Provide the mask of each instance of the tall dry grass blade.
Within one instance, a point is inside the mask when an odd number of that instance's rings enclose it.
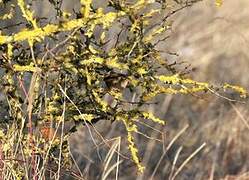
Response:
[[[69,147],[69,153],[77,169],[80,174],[80,175],[82,178],[83,180],[83,176],[84,177],[82,172],[75,159],[72,153],[71,152],[70,148]]]
[[[230,104],[236,113],[239,117],[240,120],[241,118],[241,120],[249,131],[249,124],[245,118],[239,110],[234,104],[230,102]]]
[[[121,138],[119,135],[118,140],[118,148],[117,161],[118,164],[117,165],[115,179],[118,180],[119,168],[120,156],[119,151],[120,153],[121,143]]]
[[[61,115],[61,120],[58,125],[58,129],[61,123],[61,129],[60,142],[60,146],[59,150],[60,148],[59,155],[59,160],[58,165],[57,176],[56,180],[57,179],[59,180],[60,178],[61,165],[62,155],[62,148],[64,133],[65,118],[66,106],[66,97],[64,96],[63,108],[62,117]],[[65,90],[64,90],[66,93],[66,84],[63,86],[65,86]]]
[[[105,174],[105,170],[106,171],[113,156],[116,148],[118,147],[118,143],[115,141],[113,145],[112,145],[110,150],[108,152],[104,161],[105,164],[103,174]],[[103,175],[102,176],[103,178]]]
[[[172,180],[174,180],[176,177],[182,170],[187,163],[199,152],[206,146],[206,143],[204,143],[197,149],[195,149],[197,150],[193,152],[181,165],[177,170],[171,179]]]
[[[112,171],[116,168],[117,170],[119,166],[123,161],[119,161],[117,162],[110,167],[105,174],[105,175],[102,180],[106,180],[108,176],[111,172]],[[115,177],[116,180],[119,178],[117,177]]]
[[[170,174],[169,179],[171,179],[173,175],[175,169],[176,163],[181,152],[183,148],[184,147],[180,146],[177,151],[175,156],[174,159],[171,170]]]
[[[117,157],[117,162],[112,166],[108,169],[108,167],[112,159],[114,154],[116,151],[117,148],[119,152],[120,146],[120,137],[118,137],[118,138],[111,147],[111,148],[108,152],[104,161],[105,164],[101,179],[104,180],[105,180],[114,168],[117,167],[118,170],[119,164],[122,162],[120,161],[119,160],[119,153]],[[118,175],[116,171],[116,179]]]
[[[168,151],[177,139],[186,131],[189,126],[188,124],[184,126],[182,130],[181,128],[181,132],[180,130],[176,135],[171,141],[167,147],[165,151],[160,158],[150,178],[152,180],[155,175],[156,172],[159,167],[159,166],[161,163],[164,157],[167,153]]]

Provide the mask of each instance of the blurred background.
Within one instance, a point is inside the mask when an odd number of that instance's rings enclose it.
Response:
[[[195,96],[169,95],[160,95],[156,99],[160,104],[149,106],[150,111],[166,121],[166,126],[156,125],[148,121],[138,122],[140,133],[136,135],[136,141],[143,164],[146,168],[144,174],[136,174],[136,167],[130,159],[129,152],[125,141],[126,132],[122,124],[118,122],[111,123],[105,121],[99,122],[89,130],[83,126],[70,137],[70,149],[75,161],[75,171],[79,171],[88,179],[115,179],[115,167],[109,174],[108,169],[117,165],[117,157],[121,161],[119,168],[119,179],[136,179],[140,180],[147,179],[177,179],[182,180],[197,179],[249,179],[249,120],[248,101],[244,104],[239,102],[233,103],[213,95],[206,95],[204,99]],[[214,1],[208,0],[203,1],[181,11],[172,18],[173,31],[169,39],[159,44],[157,48],[171,53],[164,56],[171,61],[175,60],[191,66],[193,70],[187,75],[195,80],[204,81],[219,85],[225,82],[249,88],[249,57],[248,53],[249,47],[249,0],[225,0],[223,5],[219,8],[215,6]],[[35,12],[44,17],[48,15],[52,17],[56,13],[47,1],[34,1]],[[63,1],[62,7],[70,11],[79,9],[78,0]],[[122,152],[112,154],[113,150]],[[15,33],[15,27],[10,31]],[[178,56],[173,55],[175,52]]]
[[[180,180],[199,179],[249,179],[249,151],[248,100],[246,104],[238,103],[231,103],[214,95],[207,96],[203,99],[198,97],[177,95],[175,96],[167,95],[165,96],[159,96],[160,103],[149,107],[151,111],[166,121],[166,126],[162,127],[159,125],[154,125],[147,122],[139,124],[140,131],[149,137],[137,134],[137,143],[140,151],[139,153],[142,158],[142,162],[146,166],[145,173],[141,175],[137,175],[134,165],[130,162],[126,160],[121,163],[119,175],[120,179],[172,179],[177,170],[188,157],[205,143],[207,144],[186,164],[175,178]],[[172,60],[182,61],[190,64],[194,71],[190,72],[189,76],[196,80],[205,81],[218,85],[226,82],[243,86],[247,89],[249,88],[249,58],[248,54],[249,44],[249,13],[248,9],[249,5],[249,1],[245,0],[233,1],[235,0],[226,0],[220,8],[216,7],[213,1],[205,1],[196,4],[192,7],[183,10],[172,18],[173,24],[173,31],[171,37],[158,45],[159,49],[166,50],[170,52],[177,53],[178,57],[171,55],[165,55],[168,59]],[[72,150],[78,163],[84,170],[88,177],[94,179],[101,176],[105,165],[104,160],[109,148],[104,145],[94,149],[94,145],[86,128],[82,127],[71,139]],[[124,129],[118,122],[112,123],[101,122],[96,124],[96,128],[104,138],[111,139],[121,135],[121,141],[125,139]],[[121,142],[121,152],[127,152],[126,144]],[[99,150],[103,160],[98,157],[97,152]],[[108,141],[108,144],[112,145],[115,141],[114,139],[112,143]]]

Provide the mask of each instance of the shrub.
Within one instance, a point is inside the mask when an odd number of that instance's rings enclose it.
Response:
[[[145,0],[130,1],[116,0],[103,1],[103,6],[99,6],[91,0],[80,0],[80,10],[71,14],[61,10],[61,1],[50,1],[56,12],[56,22],[42,25],[42,17],[35,17],[30,5],[25,4],[24,0],[18,0],[16,4],[11,4],[8,12],[1,17],[2,21],[9,20],[18,15],[18,8],[24,19],[20,25],[18,32],[0,36],[1,54],[0,64],[2,80],[0,84],[4,99],[0,109],[5,110],[5,117],[1,117],[2,122],[0,134],[1,144],[0,148],[2,175],[9,178],[35,177],[45,175],[53,166],[58,167],[55,171],[60,175],[60,168],[70,169],[71,161],[67,145],[68,137],[77,130],[77,126],[83,124],[88,127],[101,120],[120,121],[125,125],[127,133],[127,140],[132,159],[136,165],[139,172],[143,171],[144,167],[140,162],[138,152],[133,134],[139,130],[135,122],[149,119],[156,123],[165,124],[165,122],[146,110],[146,104],[153,104],[153,98],[160,94],[172,94],[199,95],[208,92],[233,101],[219,93],[223,90],[229,89],[238,93],[243,99],[248,93],[241,87],[227,84],[217,87],[205,82],[198,82],[188,77],[189,68],[177,69],[178,62],[172,62],[164,58],[157,48],[161,41],[166,41],[170,35],[172,28],[171,16],[201,0],[176,1],[171,6],[163,1]],[[125,96],[126,92],[135,93],[137,98],[130,100]],[[68,122],[74,123],[68,132],[63,131],[64,125]],[[53,124],[61,128],[61,134],[52,128]],[[12,1],[3,1],[5,7]],[[217,6],[221,5],[222,1],[216,1]],[[9,30],[9,25],[2,31]]]

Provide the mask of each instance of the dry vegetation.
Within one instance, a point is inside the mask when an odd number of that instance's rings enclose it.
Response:
[[[159,132],[141,125],[145,134],[155,139],[151,140],[141,136],[138,142],[142,151],[143,162],[147,168],[144,174],[138,177],[133,168],[126,165],[120,167],[121,179],[146,179],[153,175],[152,179],[167,179],[172,171],[174,161],[176,157],[177,159],[174,172],[183,162],[188,157],[205,142],[206,146],[193,160],[188,163],[176,178],[180,180],[185,179],[208,179],[245,180],[249,178],[249,165],[248,161],[249,157],[248,135],[249,131],[248,108],[248,102],[245,104],[236,103],[232,104],[227,101],[220,98],[211,96],[207,97],[203,100],[195,97],[185,97],[168,95],[158,98],[162,100],[158,106],[152,106],[151,110],[167,120],[167,125],[164,127],[159,126],[153,127],[161,132]],[[177,16],[173,26],[174,32],[172,36],[167,42],[160,45],[160,49],[167,48],[173,52],[177,52],[180,56],[176,59],[190,63],[192,67],[197,68],[190,74],[202,80],[216,83],[225,82],[229,82],[242,85],[248,89],[249,87],[249,61],[248,56],[249,24],[247,20],[249,16],[247,9],[249,2],[245,0],[238,1],[226,0],[222,7],[217,9],[211,1],[205,1],[185,10]],[[80,165],[87,168],[86,173],[94,179],[106,163],[101,166],[96,166],[95,161],[99,162],[98,158],[92,158],[92,144],[88,133],[82,128],[72,139],[73,149],[76,153],[78,162],[85,161]],[[101,123],[96,126],[103,136],[109,138],[117,136],[117,132],[120,128],[117,123],[109,124]],[[184,133],[178,138],[167,152],[165,151],[172,141],[184,128]],[[78,139],[89,143],[79,143]],[[179,157],[176,156],[180,150]],[[173,56],[166,56],[171,59]],[[159,138],[161,141],[154,140]]]
[[[112,122],[100,121],[90,127],[82,126],[69,137],[70,154],[73,160],[71,172],[62,169],[61,178],[66,179],[116,179],[118,171],[118,179],[135,179],[139,180],[148,179],[180,179],[210,180],[221,179],[230,180],[234,179],[243,180],[249,179],[249,148],[248,144],[249,138],[248,99],[245,103],[231,102],[217,95],[209,94],[204,96],[160,95],[155,98],[156,104],[149,105],[149,110],[162,119],[166,119],[166,126],[141,121],[137,123],[140,132],[135,135],[142,163],[146,168],[143,174],[138,174],[129,154],[126,142],[126,131],[121,122]],[[248,0],[226,0],[220,8],[216,8],[213,1],[205,0],[183,10],[171,19],[173,23],[171,36],[164,42],[159,43],[157,48],[163,50],[167,49],[168,53],[163,54],[170,61],[183,62],[176,67],[181,70],[190,64],[188,77],[195,77],[194,79],[219,85],[224,82],[244,86],[247,90],[249,86],[249,61],[247,53],[249,38],[249,12],[247,8],[249,4]],[[224,95],[233,98],[238,98],[236,94],[228,92]],[[41,14],[46,15],[48,10],[41,10]],[[131,99],[133,94],[128,94]],[[45,175],[49,177],[49,173]]]

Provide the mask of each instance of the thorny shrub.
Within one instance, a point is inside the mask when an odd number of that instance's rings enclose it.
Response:
[[[142,172],[144,168],[140,161],[133,134],[138,131],[136,122],[147,118],[157,123],[164,124],[164,121],[156,117],[151,113],[144,110],[144,106],[153,102],[153,98],[159,94],[172,94],[199,95],[208,92],[221,96],[219,92],[229,89],[238,93],[243,99],[248,93],[241,87],[228,84],[216,87],[204,82],[198,82],[188,78],[188,68],[181,70],[177,69],[178,62],[172,63],[163,57],[161,51],[157,50],[157,45],[169,37],[172,29],[172,22],[170,18],[175,14],[201,0],[189,0],[179,1],[175,0],[173,4],[167,4],[167,1],[153,0],[136,0],[132,1],[120,0],[113,0],[103,1],[103,5],[99,7],[91,0],[80,0],[81,7],[78,12],[70,13],[61,10],[61,1],[48,1],[54,6],[56,13],[56,22],[42,25],[43,17],[35,17],[31,4],[27,4],[24,0],[17,0],[16,4],[10,0],[0,2],[8,12],[1,16],[1,21],[6,21],[15,18],[20,11],[24,20],[13,26],[20,27],[17,33],[8,34],[9,26],[1,28],[0,42],[1,48],[0,52],[1,94],[4,97],[0,106],[3,113],[1,117],[0,143],[0,166],[2,175],[9,178],[35,177],[45,175],[48,163],[53,163],[66,169],[70,169],[71,160],[69,156],[67,141],[69,136],[77,130],[77,126],[81,124],[87,126],[92,125],[100,120],[121,121],[126,126],[128,148],[139,172]],[[55,130],[51,127],[54,122],[63,128],[64,122],[70,122],[74,124],[68,132],[61,133],[60,137],[56,136]],[[124,95],[124,91],[136,92],[137,100],[128,101]],[[222,1],[217,0],[216,5],[221,7]]]

